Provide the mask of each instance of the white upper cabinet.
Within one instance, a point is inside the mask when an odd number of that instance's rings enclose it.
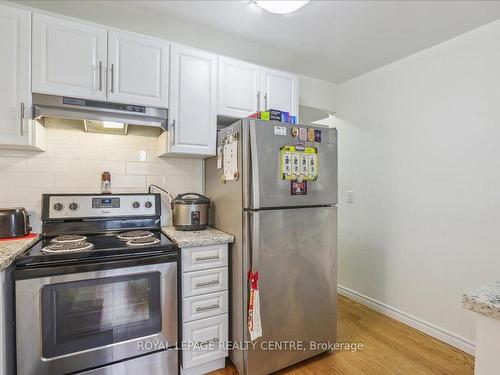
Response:
[[[217,56],[203,51],[183,46],[171,44],[170,58],[169,119],[167,143],[167,153],[176,154],[184,154],[208,156],[215,154],[216,142],[217,80]]]
[[[0,97],[0,148],[30,148],[35,147],[35,130],[33,121],[29,120],[31,107],[30,65],[31,47],[31,12],[23,9],[0,5],[0,61],[0,80],[1,84]]]
[[[219,57],[218,62],[218,114],[224,116],[241,118],[251,115],[259,110],[260,80],[261,69],[260,66],[229,58],[223,57]]]
[[[299,95],[298,90],[298,76],[289,73],[262,67],[261,74],[261,110],[275,109],[278,110],[288,112],[292,115],[298,116]]]
[[[107,101],[137,104],[156,107],[168,107],[168,80],[169,46],[168,42],[121,32],[109,31],[108,36],[108,90]]]
[[[32,83],[34,92],[102,100],[106,99],[106,66],[107,32],[106,28],[101,28],[82,23],[35,13],[33,17],[32,74]]]

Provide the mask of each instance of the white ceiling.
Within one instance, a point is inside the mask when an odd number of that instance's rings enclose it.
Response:
[[[230,34],[234,41],[235,36],[243,42],[257,44],[269,52],[275,50],[279,58],[279,68],[318,78],[336,82],[344,81],[449,39],[500,18],[500,1],[327,1],[313,0],[297,12],[287,15],[275,15],[261,10],[246,0],[206,1],[157,1],[78,1],[86,7],[114,7],[116,16],[127,7],[149,13],[152,17],[177,18],[207,29]],[[265,57],[256,56],[254,61],[265,63]],[[231,47],[224,46],[223,51],[231,55]],[[54,5],[50,10],[59,4],[62,10],[61,1],[51,1]],[[77,2],[65,1],[70,14],[70,5]],[[44,1],[33,2],[29,5],[36,6]]]

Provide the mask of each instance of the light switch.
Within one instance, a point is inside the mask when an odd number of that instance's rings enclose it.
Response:
[[[352,205],[354,198],[354,194],[352,190],[347,190],[346,193],[346,201],[347,203],[351,203]]]

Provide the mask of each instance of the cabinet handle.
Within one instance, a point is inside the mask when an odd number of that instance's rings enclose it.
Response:
[[[214,279],[216,280],[213,280],[205,282],[201,282],[195,283],[195,288],[203,287],[208,286],[219,284],[219,279]]]
[[[20,134],[23,135],[24,135],[24,119],[25,105],[22,101],[21,103],[20,108]]]
[[[216,309],[220,307],[219,304],[214,304],[212,305],[202,306],[195,308],[196,312],[208,311],[209,310]]]
[[[213,338],[202,342],[198,342],[198,345],[203,346],[203,345],[207,345],[213,342],[216,343],[214,342],[218,342],[221,340],[218,338]]]
[[[219,259],[219,255],[214,255],[216,256],[207,256],[197,257],[196,256],[195,261],[202,261],[211,260],[215,260]]]
[[[112,94],[114,91],[114,64],[111,64],[110,72],[111,78],[110,76],[111,82],[111,86],[110,90]]]
[[[99,91],[102,91],[102,61],[99,61]]]
[[[261,94],[260,91],[258,91],[257,96],[257,112],[260,112],[260,98]]]
[[[171,127],[171,133],[172,131],[171,138],[171,145],[175,145],[175,118],[172,122]]]
[[[265,111],[267,111],[268,107],[268,101],[267,94],[266,92],[264,96],[265,104]]]

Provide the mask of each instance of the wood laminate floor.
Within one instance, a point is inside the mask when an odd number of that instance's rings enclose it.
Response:
[[[317,374],[368,375],[387,374],[410,375],[421,375],[449,374],[458,375],[473,374],[474,360],[472,356],[418,331],[393,319],[385,316],[356,302],[339,295],[338,300],[338,342],[363,343],[364,347],[361,351],[354,352],[344,351],[323,354],[283,370],[278,374],[296,374],[313,375]],[[233,364],[228,360],[226,368],[212,373],[211,375],[234,375],[239,374]]]

